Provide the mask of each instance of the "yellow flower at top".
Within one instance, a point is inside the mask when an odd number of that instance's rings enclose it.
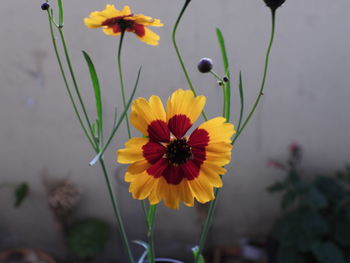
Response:
[[[199,117],[204,107],[206,99],[203,95],[195,97],[192,91],[179,89],[173,93],[167,102],[165,110],[159,96],[151,96],[149,100],[138,98],[133,102],[130,116],[131,124],[148,138],[133,138],[126,142],[124,149],[118,150],[118,163],[130,164],[125,175],[125,180],[130,183],[129,190],[134,198],[140,200],[148,198],[151,204],[156,204],[163,200],[166,206],[174,209],[178,208],[181,202],[188,206],[194,206],[194,198],[203,204],[216,198],[212,189],[222,187],[222,181],[220,176],[226,173],[224,166],[230,162],[232,149],[231,138],[235,131],[233,125],[225,122],[225,118],[220,117],[214,118],[203,123],[188,136],[186,134]]]
[[[122,31],[127,32],[131,32],[135,33],[138,38],[142,41],[150,45],[158,45],[159,38],[161,37],[146,27],[148,26],[161,27],[163,25],[159,19],[154,19],[148,16],[141,14],[134,15],[131,11],[129,6],[124,6],[122,10],[120,11],[115,8],[114,5],[106,5],[106,8],[102,11],[95,11],[89,14],[89,18],[84,18],[85,25],[89,28],[97,28],[102,27],[103,31],[106,35],[110,35],[115,36],[120,35]]]

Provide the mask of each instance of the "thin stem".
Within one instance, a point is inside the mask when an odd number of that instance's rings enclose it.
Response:
[[[118,205],[117,204],[117,197],[114,195],[112,186],[111,185],[106,167],[103,159],[101,157],[100,162],[107,185],[109,194],[111,199],[113,208],[117,219],[117,223],[119,228],[123,244],[127,250],[127,254],[129,263],[135,263],[132,256],[131,251],[124,227],[124,226]],[[48,11],[48,15],[50,24],[50,32],[55,52],[61,73],[68,93],[74,109],[83,130],[91,145],[98,154],[99,150],[90,137],[80,116],[79,112],[77,108],[70,89],[68,83],[63,67],[61,59],[59,54],[55,37],[53,30],[52,21]]]
[[[269,44],[267,51],[265,62],[265,65],[261,87],[256,101],[248,117],[244,123],[242,127],[238,132],[232,143],[233,145],[253,114],[259,102],[262,95],[266,80],[268,65],[270,53],[274,37],[275,29],[275,11],[272,11],[272,25],[271,36]],[[218,196],[220,189],[215,189],[215,198],[210,204],[208,213],[203,229],[201,233],[200,240],[198,248],[198,253],[196,257],[195,258],[194,263],[197,263],[204,248],[209,230],[212,223],[215,210],[217,204]]]
[[[210,204],[207,217],[206,218],[203,229],[202,230],[198,247],[198,253],[197,253],[195,258],[194,263],[197,263],[203,251],[206,241],[213,219],[213,217],[217,202],[218,198],[219,190],[217,187],[214,192],[215,196],[215,198]]]
[[[149,250],[147,258],[150,263],[154,263],[155,261],[155,257],[154,240],[153,235],[154,237],[154,222],[157,205],[151,205],[149,209],[148,217],[147,218],[148,230],[147,235],[149,247]]]
[[[105,165],[103,158],[100,158],[100,162],[106,182],[110,199],[111,199],[114,212],[116,218],[120,233],[123,245],[125,248],[127,252],[128,262],[130,263],[134,263],[134,261],[131,250],[129,244],[129,243],[124,226],[123,220],[118,205],[117,195],[115,194],[109,178],[108,172]]]
[[[196,97],[197,95],[195,89],[192,83],[188,73],[181,55],[176,41],[176,33],[178,26],[185,11],[191,0],[186,0],[184,5],[177,19],[172,32],[172,39],[175,50],[184,73],[189,86],[194,94]],[[204,111],[202,111],[202,115],[205,120],[209,120],[208,119]]]
[[[122,71],[121,56],[122,45],[125,33],[125,30],[122,30],[119,44],[118,51],[118,67],[120,83],[122,97],[123,105],[124,109],[126,106],[126,102],[124,84],[123,75]],[[127,127],[128,137],[131,138],[131,132],[128,118],[126,117],[125,119]]]
[[[209,72],[219,81],[223,82],[223,80],[217,73],[212,70]]]
[[[271,35],[269,44],[266,55],[265,62],[263,77],[260,90],[252,109],[249,114],[247,118],[243,124],[241,129],[237,131],[237,133],[235,137],[232,142],[232,144],[234,144],[248,123],[255,111],[258,105],[263,94],[264,89],[266,81],[267,74],[270,54],[274,38],[275,32],[275,10],[271,10],[272,18],[272,24]]]
[[[69,54],[63,31],[61,27],[58,27],[58,29],[63,47],[65,55],[66,60],[69,70],[77,96],[81,107],[89,129],[91,134],[93,134],[91,122],[90,121],[86,110],[85,105],[81,96],[77,83],[72,65],[71,63]]]
[[[223,98],[224,103],[223,104],[222,114],[223,116],[227,115],[224,113],[226,113],[227,103],[225,97],[226,93],[224,92],[226,92],[226,88],[227,88],[225,83],[221,77],[215,72],[211,70],[210,73],[218,80],[219,84],[222,88],[223,95],[224,99]]]
[[[71,92],[65,73],[63,67],[61,59],[59,54],[56,40],[53,29],[52,22],[53,24],[53,22],[48,9],[48,16],[50,28],[50,32],[54,49],[57,60],[59,65],[60,71],[64,81],[65,86],[74,110],[77,117],[86,137],[88,138],[89,142],[94,149],[96,150],[96,148],[95,144],[89,134],[83,122]]]
[[[240,102],[241,106],[240,109],[239,121],[238,123],[237,130],[240,130],[241,125],[243,117],[244,109],[244,98],[243,85],[242,74],[240,71],[239,76],[239,86]]]

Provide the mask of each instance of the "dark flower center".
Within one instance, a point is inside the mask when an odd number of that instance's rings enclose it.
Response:
[[[193,158],[193,153],[192,155],[191,147],[187,144],[187,140],[183,138],[181,139],[176,139],[170,142],[167,147],[166,150],[165,154],[170,163],[176,166],[179,165],[186,163],[189,160]]]
[[[112,26],[118,25],[121,31],[124,31],[128,29],[133,28],[134,24],[134,21],[126,20],[125,21],[124,17],[133,16],[133,14],[131,14],[126,16],[122,16],[111,18],[110,18],[106,20],[102,23],[103,26],[114,27]]]

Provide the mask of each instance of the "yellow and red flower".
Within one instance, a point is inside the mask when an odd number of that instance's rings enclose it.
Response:
[[[135,33],[138,38],[142,41],[150,45],[157,45],[160,38],[159,36],[146,27],[148,26],[161,27],[163,25],[159,19],[154,19],[148,16],[141,14],[134,15],[131,11],[129,6],[124,6],[122,10],[120,11],[115,8],[114,5],[106,5],[106,8],[102,11],[97,11],[90,13],[89,18],[84,18],[85,25],[89,28],[96,28],[103,27],[103,32],[107,35],[111,35],[115,36],[119,35],[123,32],[131,32]]]
[[[220,176],[226,173],[224,166],[230,162],[232,149],[231,138],[235,131],[233,125],[225,122],[225,118],[219,117],[206,121],[191,133],[189,137],[185,135],[198,118],[204,107],[206,99],[203,95],[195,97],[192,91],[179,89],[169,97],[165,111],[159,96],[151,96],[148,102],[145,98],[138,98],[133,102],[130,117],[132,125],[148,138],[133,138],[126,142],[124,149],[118,150],[118,163],[130,164],[125,175],[125,180],[131,184],[129,190],[132,194],[133,198],[141,200],[148,198],[151,204],[156,204],[163,200],[166,206],[173,209],[177,208],[182,201],[188,206],[194,206],[194,198],[203,204],[216,198],[212,189],[222,187],[222,181]]]

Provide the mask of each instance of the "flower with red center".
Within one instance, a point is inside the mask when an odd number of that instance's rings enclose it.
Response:
[[[89,18],[84,18],[85,25],[89,28],[97,28],[102,27],[103,31],[106,35],[111,35],[115,36],[119,35],[123,32],[131,32],[135,33],[138,38],[142,41],[150,45],[157,45],[160,38],[159,36],[146,27],[151,26],[159,27],[163,26],[159,19],[154,19],[148,16],[140,14],[134,15],[131,11],[129,6],[124,6],[122,10],[120,11],[115,8],[114,5],[106,5],[106,8],[102,11],[97,11],[90,13]]]
[[[125,180],[130,183],[129,190],[132,194],[133,198],[141,200],[148,198],[151,204],[156,204],[163,200],[166,206],[173,209],[178,208],[181,202],[188,206],[194,206],[194,198],[203,204],[216,198],[212,189],[222,187],[222,181],[220,176],[226,173],[224,166],[230,162],[232,149],[231,138],[235,132],[233,124],[227,123],[225,118],[219,117],[204,122],[188,136],[185,136],[203,110],[206,99],[203,95],[195,97],[192,91],[179,89],[169,97],[165,110],[159,96],[151,96],[148,102],[145,98],[138,98],[133,102],[130,116],[131,124],[148,138],[133,138],[126,142],[124,149],[118,150],[118,163],[130,164],[125,175]]]

